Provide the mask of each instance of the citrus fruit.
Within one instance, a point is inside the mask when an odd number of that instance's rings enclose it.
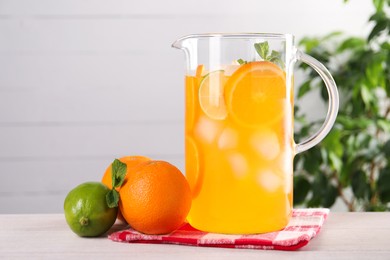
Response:
[[[127,174],[132,171],[133,168],[139,164],[146,161],[150,160],[150,158],[144,156],[140,156],[136,155],[138,156],[128,156],[120,158],[119,160],[127,165],[127,171],[124,183],[127,181]],[[106,170],[102,178],[101,182],[106,185],[109,189],[112,189],[112,170],[111,163],[110,165]],[[117,218],[122,221],[125,221],[120,211],[119,209]],[[116,188],[117,192],[121,188]]]
[[[99,182],[87,182],[77,186],[69,192],[64,201],[64,210],[66,221],[73,232],[82,237],[93,237],[102,235],[111,228],[116,219],[118,208],[108,208],[106,200],[106,195],[109,191],[108,187]]]
[[[283,116],[286,96],[286,80],[285,73],[274,63],[266,61],[259,61],[257,62],[252,62],[242,65],[239,69],[235,71],[225,85],[225,95],[226,105],[229,113],[236,122],[248,126],[255,126],[271,124]]]
[[[214,71],[207,74],[202,80],[200,84],[199,91],[199,100],[200,106],[204,113],[208,116],[213,119],[220,120],[225,119],[227,115],[227,112],[224,99],[224,87],[227,80],[223,70]]]
[[[169,163],[164,161],[148,161],[141,164],[128,176],[128,180],[121,188],[119,192],[120,194],[119,207],[127,223],[137,231],[147,234],[166,234],[175,230],[181,226],[185,220],[191,206],[191,193],[189,185],[184,176],[176,167]]]
[[[198,67],[197,67],[195,76],[198,77],[202,77],[204,74],[205,70],[204,65],[200,64],[202,65],[198,65]]]
[[[185,139],[185,148],[186,174],[186,178],[190,186],[190,187],[192,194],[192,198],[196,198],[200,191],[202,185],[203,179],[202,171],[200,171],[200,170],[199,154],[197,146],[193,138],[192,138],[188,136]]]
[[[128,156],[120,158],[119,161],[126,164],[127,166],[127,171],[125,179],[125,183],[127,179],[127,173],[131,171],[134,167],[143,162],[150,160],[150,158],[144,156],[140,156],[139,155],[135,156]],[[102,178],[101,182],[106,185],[109,189],[112,189],[112,172],[111,163],[107,168]],[[119,188],[115,188],[118,190],[119,192]]]
[[[198,102],[197,99],[198,88],[200,79],[201,78],[188,76],[187,78],[186,76],[186,81],[185,102],[185,128],[188,129],[192,129],[195,121],[195,104]]]

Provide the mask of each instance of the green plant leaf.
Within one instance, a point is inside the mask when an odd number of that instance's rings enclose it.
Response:
[[[308,206],[311,207],[316,207],[321,206],[324,199],[323,199],[325,192],[325,191],[328,186],[328,180],[325,175],[321,172],[317,172],[315,176],[314,180],[312,183],[311,192],[312,196],[308,202]]]
[[[369,19],[369,21],[379,22],[380,21],[385,21],[387,18],[386,13],[382,11],[377,11],[379,12],[375,12]]]
[[[237,62],[241,65],[245,64],[248,62],[244,60],[240,58],[240,59],[237,60]]]
[[[349,50],[364,49],[366,45],[366,43],[365,39],[360,38],[356,37],[352,37],[343,41],[339,46],[336,51],[338,53],[340,53],[346,50]]]
[[[268,42],[266,40],[265,42],[259,43],[255,43],[254,46],[256,50],[260,57],[264,60],[268,60],[269,46]]]
[[[269,52],[269,45],[267,41],[260,43],[255,43],[254,46],[255,49],[258,54],[263,61],[269,61],[274,63],[283,69],[285,68],[284,63],[282,57],[280,53],[274,50],[273,49],[270,55]],[[236,61],[241,65],[248,63],[248,61],[246,61],[240,58]]]
[[[307,207],[311,208],[316,207],[322,206],[321,205],[321,197],[319,196],[313,196],[308,200],[307,205]]]
[[[112,169],[112,185],[113,189],[119,187],[123,184],[126,174],[127,169],[127,165],[119,160],[117,159],[115,159],[111,165]]]
[[[322,198],[321,202],[322,206],[328,208],[332,206],[335,202],[338,195],[338,191],[336,187],[332,185],[330,185],[325,188],[324,196]]]
[[[304,168],[309,174],[314,175],[319,169],[321,165],[321,153],[319,148],[317,147],[313,147],[311,152],[309,153],[305,153],[304,155],[304,159],[303,166]]]
[[[384,144],[383,149],[383,151],[386,157],[390,157],[390,140],[389,140]]]
[[[329,160],[331,163],[334,169],[338,172],[340,172],[342,168],[343,164],[343,162],[341,158],[334,152],[333,151],[329,151],[328,156],[329,156]]]
[[[298,205],[303,203],[305,200],[310,190],[311,185],[310,184],[308,180],[303,176],[295,176],[294,179],[294,186],[293,193],[294,191],[293,197],[294,201],[294,205]]]
[[[378,212],[389,211],[390,209],[388,206],[380,204],[381,205],[373,205],[371,204],[367,206],[365,210],[368,212]]]
[[[370,146],[370,142],[376,137],[374,137],[370,134],[364,131],[363,133],[363,131],[356,134],[356,139],[355,148],[356,150],[364,148],[368,148]],[[358,127],[359,131],[360,129],[362,130],[369,126],[368,125],[365,127]]]
[[[379,20],[375,26],[374,26],[369,35],[367,39],[369,42],[374,38],[380,35],[382,31],[383,31],[387,28],[388,24],[388,21],[384,20]]]
[[[278,65],[282,68],[284,67],[284,63],[281,57],[281,54],[278,52],[274,50],[273,49],[271,53],[267,58],[268,60]]]
[[[360,91],[361,97],[365,105],[369,108],[370,108],[371,103],[374,99],[374,95],[367,86],[366,84],[362,84]]]
[[[272,50],[271,54],[267,57],[270,61],[278,59],[280,59],[280,53],[274,50]]]
[[[374,5],[377,11],[378,13],[378,11],[382,11],[384,6],[384,2],[386,1],[382,0],[373,0]]]
[[[311,89],[311,84],[312,80],[308,80],[306,81],[301,85],[300,86],[298,90],[298,96],[297,94],[298,99],[302,98],[305,94],[309,93],[309,92]]]
[[[387,167],[387,168],[382,169],[380,173],[376,184],[377,186],[378,193],[380,198],[383,203],[389,203],[390,201],[390,168]]]
[[[341,114],[340,116],[339,114],[336,120],[336,123],[342,125],[344,129],[355,129],[356,127],[356,121],[352,118],[348,116],[345,116]]]
[[[390,121],[386,119],[378,119],[377,121],[377,125],[379,129],[385,132],[390,133]]]
[[[359,159],[357,158],[353,159],[349,159],[350,162],[346,163],[344,163],[342,168],[339,174],[339,176],[338,178],[341,185],[344,188],[349,186],[351,182],[351,175],[356,169],[357,165],[359,165]]]
[[[310,55],[313,50],[313,49],[318,47],[319,46],[321,41],[317,38],[305,37],[299,42],[299,45],[304,46],[306,53],[307,51]]]
[[[109,208],[113,208],[118,206],[119,198],[119,193],[115,189],[111,189],[106,195],[106,201]]]
[[[339,36],[343,35],[343,32],[339,31],[333,31],[335,32],[331,32],[327,34],[321,38],[321,42],[327,41]]]
[[[328,67],[338,86],[340,97],[340,110],[335,124],[329,135],[317,146],[318,150],[311,149],[298,156],[299,160],[294,164],[294,168],[299,175],[305,176],[311,187],[303,202],[308,206],[327,206],[332,205],[339,194],[339,190],[348,194],[347,203],[351,210],[357,209],[370,210],[390,210],[390,125],[389,114],[390,107],[387,101],[390,99],[390,18],[388,11],[390,7],[390,0],[372,0],[376,11],[370,18],[371,31],[367,37],[345,37],[336,33],[317,37],[304,37],[299,44],[305,51]],[[298,89],[297,98],[307,95],[317,89],[318,78],[312,70],[306,70],[307,66],[300,66],[304,71],[307,77]],[[318,129],[319,124],[310,122],[305,113],[295,113],[300,119],[300,130],[295,132],[296,141],[306,137]],[[326,103],[328,99],[325,88],[321,88],[321,97]],[[369,169],[375,169],[374,174],[368,175]],[[318,160],[316,153],[322,154]],[[352,191],[350,199],[348,191]],[[386,95],[382,95],[382,88]],[[370,178],[374,178],[372,184]]]
[[[327,149],[323,147],[320,148],[321,157],[323,164],[328,165],[329,163]]]
[[[384,63],[385,62],[384,58],[378,53],[378,55],[374,55],[371,61],[367,65],[365,71],[367,81],[369,84],[367,85],[371,88],[384,87],[383,62]]]
[[[367,116],[361,117],[354,117],[348,116],[341,114],[339,114],[336,121],[338,125],[342,125],[344,130],[363,130],[370,126],[372,126],[374,123],[372,119],[365,117]]]
[[[363,199],[367,194],[369,187],[367,180],[366,174],[362,170],[358,170],[352,174],[352,178],[351,182],[352,190],[356,198]]]
[[[385,50],[390,50],[390,42],[385,42],[381,44],[381,48]],[[390,58],[389,56],[388,59]]]
[[[340,157],[344,154],[343,153],[344,148],[342,143],[340,142],[341,140],[342,131],[340,129],[334,128],[333,128],[328,135],[322,142],[323,147],[325,148],[327,153],[333,153],[336,157]]]

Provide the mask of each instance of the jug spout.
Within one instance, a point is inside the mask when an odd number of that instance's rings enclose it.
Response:
[[[171,46],[174,48],[178,49],[182,49],[183,47],[183,43],[182,38],[177,39],[175,42],[173,42]]]
[[[189,35],[182,37],[178,39],[174,42],[173,42],[172,46],[173,48],[182,49],[187,49],[188,47],[188,43],[192,41],[190,40],[194,40],[197,38],[192,35]]]
[[[193,40],[197,38],[196,35],[188,35],[177,39],[175,42],[173,42],[171,46],[174,48],[181,49],[186,49],[187,46],[185,46],[189,44],[187,43],[192,41],[190,40]]]
[[[178,49],[183,50],[185,54],[186,60],[186,68],[187,74],[193,74],[197,67],[199,62],[199,37],[196,36],[198,35],[188,35],[178,39],[174,42],[172,43],[172,47]]]

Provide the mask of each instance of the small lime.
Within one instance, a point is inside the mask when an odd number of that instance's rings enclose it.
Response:
[[[106,195],[109,191],[108,187],[99,182],[87,182],[79,185],[69,192],[64,202],[64,211],[66,220],[70,228],[78,235],[84,237],[93,237],[102,235],[112,227],[116,219],[118,208],[109,208],[106,201]]]

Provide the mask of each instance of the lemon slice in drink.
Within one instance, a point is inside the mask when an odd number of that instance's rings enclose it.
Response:
[[[212,119],[219,120],[224,120],[227,116],[227,112],[224,99],[224,89],[227,79],[225,75],[223,70],[214,71],[209,73],[205,75],[200,84],[199,91],[199,100],[200,106],[202,110],[206,115]]]
[[[281,119],[284,113],[286,104],[286,77],[284,71],[279,68],[276,64],[266,61],[259,61],[257,62],[252,62],[242,65],[239,69],[235,71],[225,85],[225,99],[228,112],[237,123],[250,127],[255,127],[268,125],[272,124]]]

